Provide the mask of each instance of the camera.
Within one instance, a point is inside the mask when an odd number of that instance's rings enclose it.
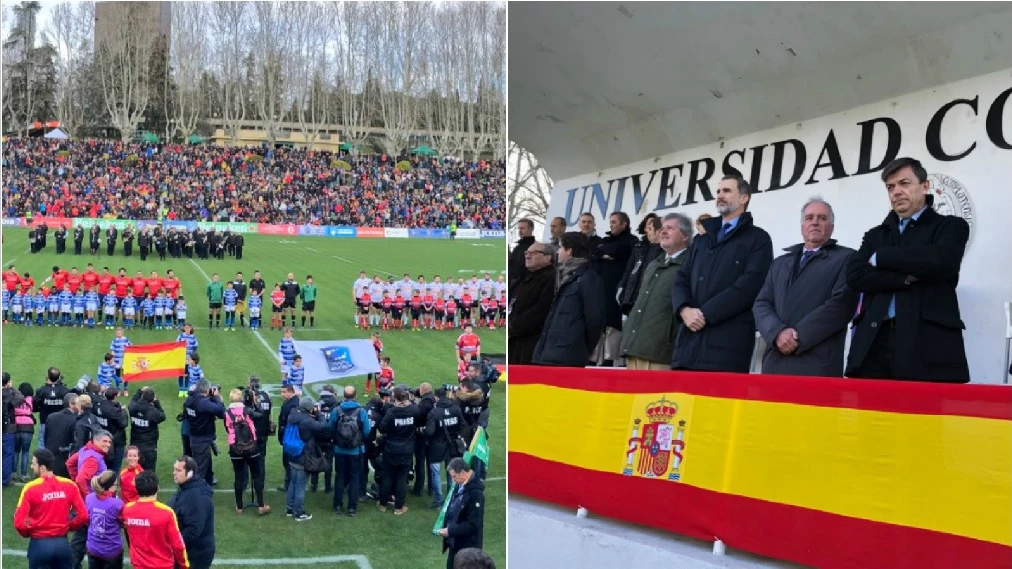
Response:
[[[78,380],[74,387],[74,390],[81,394],[85,393],[89,384],[91,382],[91,378],[89,375],[85,374]]]
[[[377,392],[380,397],[383,398],[388,398],[392,396],[392,390],[387,387],[382,387],[384,388],[379,388]]]
[[[482,377],[485,382],[490,384],[497,382],[501,376],[501,372],[494,365],[489,358],[482,356],[480,363],[481,367]]]
[[[446,390],[448,394],[451,393],[455,393],[459,391],[460,387],[459,383],[454,384],[443,384],[441,387]]]

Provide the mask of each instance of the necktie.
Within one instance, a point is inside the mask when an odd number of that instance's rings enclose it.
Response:
[[[732,230],[732,223],[724,223],[722,227],[718,237],[718,241],[723,239],[727,237],[728,233]]]
[[[799,268],[803,269],[810,259],[814,256],[817,251],[811,250],[805,250],[801,256],[800,261]]]
[[[894,319],[896,314],[895,305],[895,294],[891,298],[889,306],[887,311],[887,315],[888,319]],[[910,221],[910,217],[906,219],[902,219],[899,221],[898,228],[900,234],[903,234]]]

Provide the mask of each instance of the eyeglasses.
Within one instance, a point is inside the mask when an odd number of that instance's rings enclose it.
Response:
[[[540,254],[548,256],[552,254],[545,251],[537,250],[528,250],[524,252],[525,256],[532,256],[535,254]]]

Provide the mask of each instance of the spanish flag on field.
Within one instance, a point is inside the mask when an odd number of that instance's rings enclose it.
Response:
[[[175,378],[183,374],[186,360],[186,342],[168,342],[162,343],[126,347],[123,359],[123,381],[141,381],[166,378]]]

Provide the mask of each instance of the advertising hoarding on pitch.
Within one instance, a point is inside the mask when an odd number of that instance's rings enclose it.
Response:
[[[866,231],[882,222],[891,208],[880,174],[891,159],[907,156],[920,160],[928,172],[937,211],[963,217],[972,228],[962,264],[958,294],[965,327],[964,338],[973,381],[993,384],[1003,379],[1001,343],[1005,329],[1003,306],[1012,296],[1012,246],[1008,212],[1012,210],[1012,192],[995,189],[995,180],[1012,180],[1012,72],[1005,70],[810,120],[555,182],[546,218],[561,216],[573,231],[582,212],[594,214],[599,235],[607,231],[610,212],[626,211],[634,228],[646,213],[683,213],[694,219],[704,212],[715,216],[714,192],[723,174],[740,173],[754,189],[749,206],[756,224],[770,233],[776,251],[800,242],[801,208],[810,197],[819,196],[832,205],[836,218],[833,239],[857,250]]]
[[[460,239],[480,239],[482,235],[481,234],[481,230],[477,229],[463,228],[459,228],[456,233],[456,237]]]
[[[356,227],[357,237],[362,238],[381,238],[385,237],[384,228],[370,227]]]
[[[357,235],[357,228],[353,226],[326,226],[326,235],[330,237],[343,238],[355,238]]]
[[[481,238],[486,239],[506,239],[506,231],[499,229],[481,229],[480,233]]]
[[[384,228],[384,234],[386,238],[408,238],[408,228]]]

